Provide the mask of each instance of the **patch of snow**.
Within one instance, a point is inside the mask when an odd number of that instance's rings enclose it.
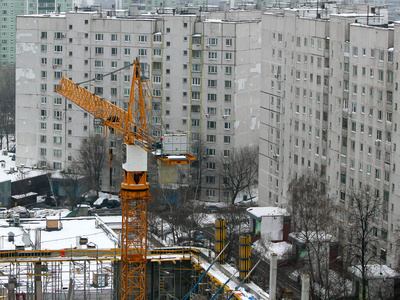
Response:
[[[262,254],[263,254],[269,261],[272,253],[278,254],[277,255],[277,259],[279,260],[283,260],[287,259],[287,254],[291,253],[292,247],[292,245],[286,242],[278,242],[274,243],[263,239],[260,239],[253,243],[253,250]]]
[[[400,274],[386,265],[383,265],[376,264],[372,265],[368,265],[366,266],[367,272],[367,277],[368,279],[389,278],[396,278],[400,276]],[[353,274],[359,278],[361,278],[361,265],[357,265],[359,266],[353,266],[349,268],[349,272]]]

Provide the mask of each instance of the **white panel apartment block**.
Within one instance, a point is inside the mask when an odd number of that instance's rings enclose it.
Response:
[[[186,133],[191,147],[204,140],[203,147],[216,150],[200,164],[217,163],[222,152],[243,146],[258,144],[259,111],[260,101],[261,12],[221,13],[209,17],[213,20],[198,19],[196,15],[173,15],[109,17],[104,13],[78,11],[59,15],[19,16],[17,24],[17,123],[17,164],[46,166],[57,169],[68,169],[68,163],[73,160],[82,142],[95,132],[93,118],[59,96],[53,91],[61,76],[65,76],[123,108],[127,109],[132,69],[118,70],[138,57],[146,75],[150,79],[153,98],[152,122],[157,128],[152,133],[156,138],[166,133]],[[216,201],[227,201],[229,196],[222,183],[217,168],[206,169],[202,177],[205,199]],[[110,146],[116,147],[123,141],[108,131]],[[109,172],[104,172],[102,189],[109,190],[107,177]],[[206,183],[206,176],[215,178]],[[88,81],[97,76],[97,81]],[[214,137],[207,141],[207,136]]]
[[[396,249],[396,229],[399,225],[398,217],[400,204],[399,191],[398,152],[397,145],[400,141],[396,132],[399,120],[398,105],[398,64],[396,58],[398,54],[400,37],[398,25],[366,26],[366,15],[350,14],[331,15],[330,19],[302,18],[302,10],[286,10],[282,13],[268,13],[263,15],[262,36],[262,68],[260,125],[260,168],[259,199],[266,205],[287,207],[289,182],[307,170],[316,171],[327,180],[329,196],[337,204],[339,220],[342,212],[350,208],[349,192],[363,185],[369,186],[370,190],[382,199],[383,212],[376,224],[379,246],[375,250],[385,264],[397,266]],[[377,19],[372,19],[369,24],[377,23]]]

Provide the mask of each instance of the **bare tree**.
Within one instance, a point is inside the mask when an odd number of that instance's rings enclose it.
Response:
[[[204,207],[197,201],[193,200],[194,194],[191,188],[187,184],[178,186],[175,184],[165,184],[161,187],[157,188],[152,188],[151,192],[153,201],[149,205],[149,211],[159,215],[163,220],[169,224],[173,237],[174,243],[176,243],[179,235],[184,234],[191,237],[191,231],[200,227],[205,216],[202,212]]]
[[[259,155],[258,147],[245,147],[230,151],[229,156],[223,155],[221,156],[220,160],[222,167],[220,173],[223,183],[231,193],[231,203],[233,204],[236,198],[240,192],[254,185],[258,178],[258,153]]]
[[[366,187],[356,191],[349,192],[349,206],[347,210],[347,227],[345,228],[346,242],[344,252],[353,268],[358,269],[361,275],[361,279],[362,291],[359,293],[362,295],[362,299],[369,299],[370,295],[367,286],[368,285],[367,281],[369,264],[374,263],[380,263],[376,252],[371,250],[376,246],[376,239],[374,236],[374,230],[378,230],[374,226],[378,220],[377,218],[381,212],[381,199],[378,197]]]
[[[296,238],[304,244],[306,253],[303,269],[310,275],[310,285],[311,295],[315,295],[320,286],[325,291],[321,298],[328,299],[330,293],[329,289],[330,285],[329,278],[329,244],[333,238],[331,225],[333,224],[332,207],[331,202],[326,193],[326,181],[316,173],[307,172],[298,178],[293,180],[289,186],[290,199],[288,208],[292,217],[292,227]]]
[[[188,180],[189,184],[192,188],[195,194],[196,199],[199,199],[201,195],[203,180],[204,175],[203,171],[205,168],[206,149],[205,145],[204,138],[200,136],[197,140],[192,141],[191,149],[192,154],[196,159],[190,166],[190,179]]]
[[[86,178],[87,182],[88,188],[96,191],[97,197],[101,187],[100,183],[103,167],[108,156],[108,153],[106,147],[106,140],[104,136],[98,135],[94,135],[88,138],[87,141],[82,143],[80,148],[78,152],[77,162],[79,166],[79,173]]]
[[[73,162],[70,166],[67,171],[62,171],[61,173],[63,180],[62,182],[65,194],[68,197],[70,210],[73,211],[79,202],[79,196],[84,192],[83,181],[84,177],[80,174],[81,169],[77,162]]]
[[[6,137],[7,150],[10,150],[10,138],[14,135],[15,127],[15,66],[9,64],[7,65],[1,65],[0,68],[0,133],[0,148],[4,147],[3,146],[3,137]]]

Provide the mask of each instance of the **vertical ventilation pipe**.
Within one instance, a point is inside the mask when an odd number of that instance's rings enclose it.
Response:
[[[251,268],[251,236],[247,235],[245,236],[240,236],[239,241],[239,279],[242,280],[247,276]],[[248,277],[245,282],[246,284],[250,281]]]
[[[216,256],[218,256],[225,247],[226,245],[226,222],[223,218],[219,218],[215,220],[215,248]],[[226,257],[225,253],[222,253],[219,258],[218,257],[217,263],[221,264],[225,262]]]

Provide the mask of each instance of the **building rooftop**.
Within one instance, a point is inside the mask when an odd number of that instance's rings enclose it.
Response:
[[[273,216],[285,216],[289,215],[286,209],[281,208],[277,207],[251,207],[247,209],[247,214],[256,218],[259,218]]]
[[[40,248],[43,250],[53,250],[72,249],[76,248],[81,249],[87,249],[87,245],[79,245],[79,238],[83,237],[88,239],[88,244],[94,244],[100,249],[113,249],[118,247],[118,235],[101,219],[97,217],[66,218],[50,216],[50,217],[39,219],[20,219],[20,227],[10,226],[10,220],[4,219],[0,220],[0,250],[15,250],[16,246],[24,245],[26,250],[34,250],[34,245],[36,237],[36,229],[40,229],[41,243]],[[46,230],[46,220],[61,220],[61,230]],[[8,238],[10,231],[15,235],[14,242],[9,242]]]
[[[392,278],[396,278],[400,276],[400,274],[386,265],[375,264],[373,265],[367,265],[367,279],[375,279]],[[355,276],[359,278],[361,278],[361,265],[357,265],[359,266],[353,266],[349,268],[349,272]]]

